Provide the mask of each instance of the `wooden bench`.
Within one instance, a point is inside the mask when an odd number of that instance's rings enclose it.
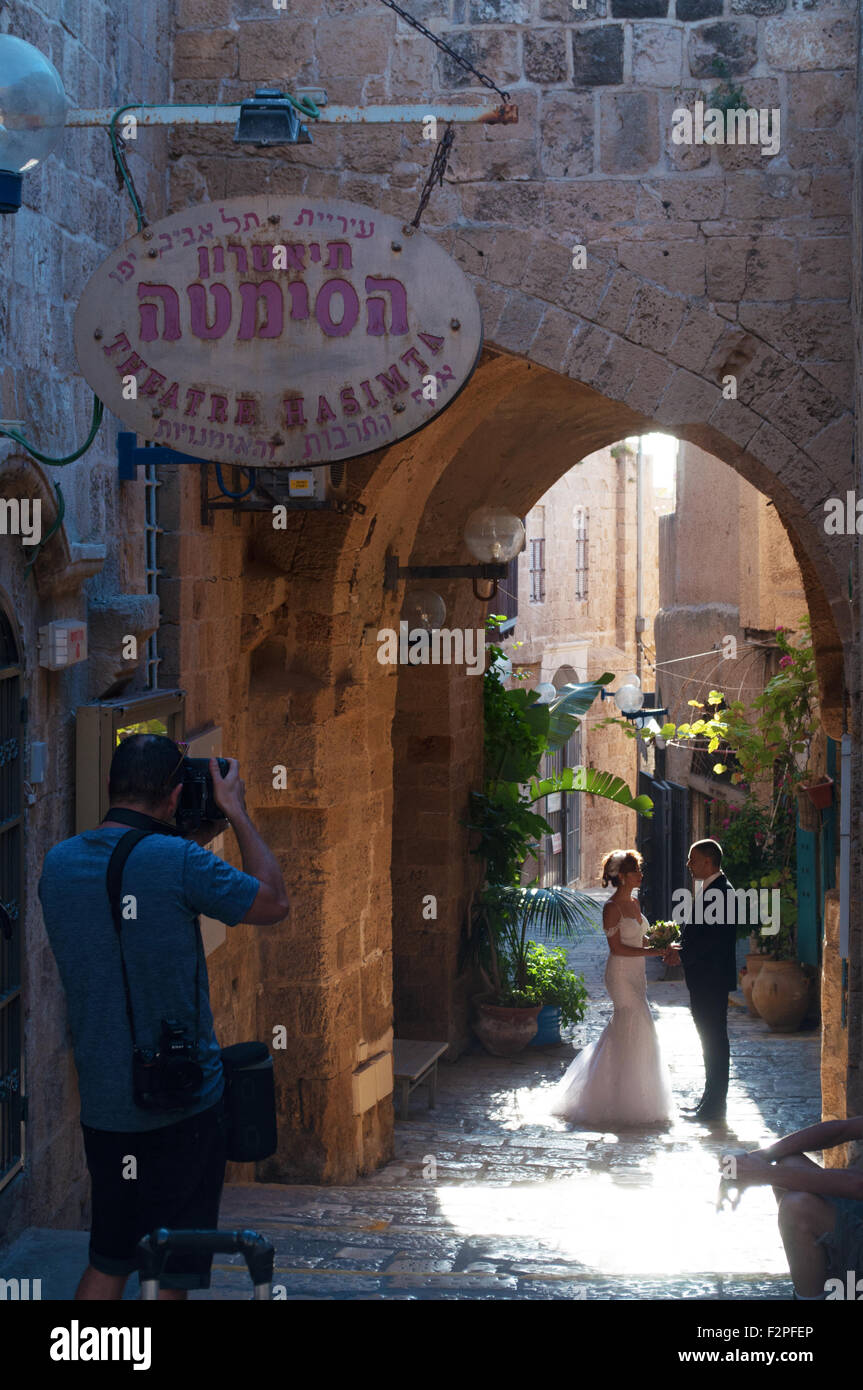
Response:
[[[436,1108],[437,1063],[440,1056],[447,1050],[448,1044],[435,1041],[394,1040],[393,1048],[394,1083],[399,1095],[399,1119],[406,1120],[409,1116],[409,1098],[411,1091],[428,1081],[429,1091],[429,1108]]]

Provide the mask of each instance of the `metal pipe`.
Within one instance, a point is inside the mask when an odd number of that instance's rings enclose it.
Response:
[[[308,124],[422,124],[430,115],[444,123],[518,124],[518,107],[511,103],[503,105],[495,98],[481,98],[459,105],[429,102],[423,105],[359,106],[328,106],[321,108],[319,116]],[[194,105],[132,106],[126,109],[117,126],[121,127],[133,115],[137,125],[145,126],[199,124],[236,124],[241,112],[241,104],[232,105]],[[109,127],[116,108],[83,108],[69,111],[65,124],[70,127]]]
[[[847,961],[850,954],[850,897],[851,875],[851,735],[844,733],[841,739],[840,772],[840,850],[839,883],[840,898],[839,911],[839,957]]]

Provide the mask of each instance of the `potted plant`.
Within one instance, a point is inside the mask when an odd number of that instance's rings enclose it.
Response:
[[[799,790],[805,793],[814,806],[820,810],[826,809],[832,804],[834,783],[832,778],[826,776],[813,783],[802,783]]]
[[[561,1027],[572,1027],[582,1021],[587,1009],[588,995],[583,976],[570,969],[564,947],[556,947],[549,950],[539,943],[529,941],[527,953],[527,975],[530,986],[542,1003],[537,1022],[537,1032],[530,1045],[535,1046],[555,1045],[561,1042]]]
[[[479,909],[484,928],[485,958],[479,960],[479,969],[487,990],[473,998],[476,1014],[473,1028],[486,1050],[497,1056],[516,1055],[537,1035],[539,1013],[547,1002],[543,990],[550,989],[555,1000],[560,996],[567,1007],[567,1019],[576,1022],[575,1009],[581,998],[578,987],[565,978],[566,965],[565,952],[552,953],[551,967],[543,968],[542,947],[533,940],[533,936],[580,938],[586,930],[596,930],[596,905],[591,897],[562,887],[539,888],[532,885],[489,885],[482,894]]]

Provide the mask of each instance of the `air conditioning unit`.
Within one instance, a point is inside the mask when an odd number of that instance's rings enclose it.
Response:
[[[281,505],[303,507],[325,507],[344,502],[347,498],[347,480],[345,463],[336,463],[305,469],[255,469],[255,491]]]

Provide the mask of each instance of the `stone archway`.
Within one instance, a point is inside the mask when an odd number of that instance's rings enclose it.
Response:
[[[481,781],[481,684],[459,669],[401,667],[394,733],[393,913],[396,1017],[407,1036],[446,1038],[457,1053],[467,1038],[466,982],[457,969],[459,936],[478,872],[470,857],[465,820],[469,790]],[[567,377],[490,349],[473,390],[485,392],[490,406],[480,424],[457,450],[431,490],[417,532],[411,560],[415,564],[458,563],[468,559],[461,540],[464,521],[474,508],[491,500],[522,516],[575,461],[623,436],[655,427],[650,418]],[[825,583],[824,538],[809,522],[806,536],[817,552],[814,559],[786,517],[806,515],[788,487],[774,479],[777,506],[803,571],[818,656],[826,725],[841,726],[844,692],[841,643],[832,614],[843,613],[847,634],[850,616],[834,573],[832,592]],[[768,466],[703,422],[693,418],[672,430],[684,439],[710,438],[714,453],[751,481],[769,482]],[[473,599],[469,584],[447,582],[436,585],[448,605],[447,626],[478,627],[486,610]],[[420,901],[429,893],[439,898],[438,918],[430,923],[419,912]]]
[[[243,715],[249,802],[285,868],[289,891],[301,908],[284,927],[248,942],[244,962],[257,961],[256,1027],[259,1037],[284,1024],[289,1043],[277,1066],[283,1139],[279,1153],[262,1167],[260,1176],[277,1180],[346,1181],[386,1159],[392,1146],[390,1097],[359,1080],[391,1046],[394,954],[397,1024],[409,1013],[425,1035],[446,1038],[458,1052],[466,1036],[466,981],[458,972],[459,930],[479,867],[470,859],[464,819],[468,790],[481,776],[481,682],[451,668],[393,668],[377,662],[376,632],[398,626],[403,589],[393,596],[382,588],[385,554],[416,564],[464,563],[461,530],[468,513],[491,497],[521,514],[581,456],[658,423],[650,414],[556,370],[489,346],[473,379],[458,401],[419,435],[350,466],[350,496],[366,508],[361,515],[292,520],[287,532],[254,531],[243,564],[248,703]],[[774,470],[774,461],[736,443],[729,434],[682,406],[673,426],[666,411],[659,423],[714,453],[772,496],[802,563],[818,638],[827,705],[841,711],[841,644],[836,615],[847,637],[851,626],[834,562],[803,491],[809,471]],[[440,585],[451,626],[479,627],[485,614],[463,582]],[[239,947],[214,968],[214,997],[234,1009],[227,983],[243,957]],[[288,792],[274,790],[271,772],[276,762],[292,768]],[[420,904],[430,894],[438,899],[437,919],[423,919]]]

